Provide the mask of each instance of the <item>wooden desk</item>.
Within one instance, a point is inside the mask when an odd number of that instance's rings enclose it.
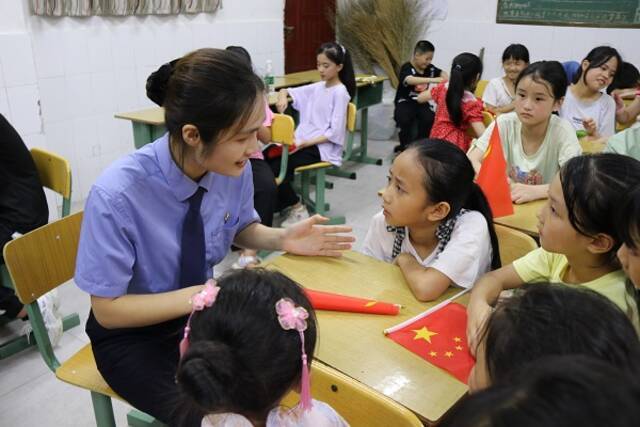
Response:
[[[164,124],[164,109],[160,107],[153,107],[147,109],[129,112],[115,114],[115,118],[123,119],[131,121],[133,129],[134,139],[134,145],[136,149],[140,148],[146,144],[152,142],[161,136],[166,132],[166,128]]]
[[[546,199],[544,199],[522,204],[514,204],[514,214],[507,216],[494,219],[494,223],[506,226],[523,232],[535,238],[538,238],[539,232],[538,234],[537,223],[538,223],[537,214],[542,208],[546,202]]]
[[[421,303],[414,298],[398,267],[366,256],[356,252],[348,252],[340,259],[283,255],[268,263],[268,268],[274,268],[286,274],[305,287],[355,296],[377,299],[402,304],[404,308],[399,316],[387,316],[318,311],[319,334],[316,355],[318,359],[398,402],[417,414],[428,423],[434,423],[467,392],[467,386],[448,374],[383,335],[383,330],[410,318],[459,291],[451,288],[437,301],[430,303]]]

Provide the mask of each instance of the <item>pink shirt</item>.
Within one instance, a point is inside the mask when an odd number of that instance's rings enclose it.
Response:
[[[262,124],[263,127],[270,127],[272,123],[273,119],[273,113],[270,108],[268,101],[268,100],[265,99],[265,119],[263,123]],[[259,159],[264,160],[264,156],[261,149],[258,149],[257,151],[250,155],[250,158],[255,159]]]

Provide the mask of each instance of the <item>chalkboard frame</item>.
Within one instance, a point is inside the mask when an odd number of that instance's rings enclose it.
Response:
[[[640,28],[640,23],[605,23],[599,24],[591,22],[579,21],[566,21],[544,20],[521,18],[523,19],[504,19],[499,16],[500,6],[502,0],[497,0],[496,5],[496,23],[504,24],[523,25],[563,26],[587,27],[596,28],[618,28],[629,29]]]

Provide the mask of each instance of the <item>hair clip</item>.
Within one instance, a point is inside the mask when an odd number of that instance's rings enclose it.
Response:
[[[455,64],[454,67],[454,69],[461,71],[462,71],[463,68],[462,67],[460,64]]]
[[[302,365],[300,404],[303,410],[308,410],[312,407],[310,387],[310,382],[307,355],[305,349],[304,332],[308,326],[306,320],[309,316],[308,312],[304,307],[296,306],[294,302],[288,298],[282,298],[277,302],[275,306],[279,324],[285,330],[295,330],[299,333],[301,341]]]
[[[182,340],[180,341],[179,348],[180,358],[182,358],[188,349],[189,346],[190,324],[193,314],[197,311],[201,311],[206,307],[211,307],[215,301],[220,290],[214,279],[209,279],[205,284],[204,289],[193,296],[190,302],[193,308],[186,325],[184,329],[184,334]]]
[[[342,44],[338,43],[337,43],[340,48],[341,48],[343,55],[343,56],[346,55],[346,49]]]

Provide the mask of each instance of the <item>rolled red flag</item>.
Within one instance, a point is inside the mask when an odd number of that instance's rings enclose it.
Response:
[[[315,310],[324,310],[348,312],[372,314],[393,315],[397,315],[402,305],[373,300],[320,291],[305,288],[305,292]]]

